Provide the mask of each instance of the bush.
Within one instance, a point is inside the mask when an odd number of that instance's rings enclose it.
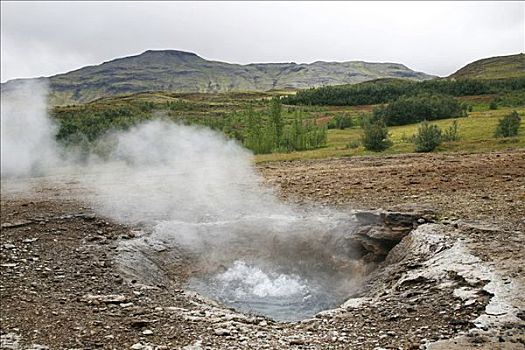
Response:
[[[497,102],[494,100],[492,100],[489,105],[489,109],[492,110],[496,110],[498,107]]]
[[[497,127],[495,133],[495,137],[512,137],[518,135],[521,119],[517,112],[513,110],[513,112],[501,119],[500,119]]]
[[[525,91],[521,90],[522,91],[517,91],[506,93],[499,97],[499,102],[497,103],[501,106],[510,107],[520,107],[524,105],[525,105]]]
[[[402,125],[420,122],[424,120],[433,120],[444,119],[454,117],[461,117],[466,115],[466,111],[460,103],[454,98],[448,95],[434,94],[423,94],[414,96],[403,96],[387,105],[374,109],[373,116],[377,119],[381,118],[385,120],[386,124],[390,126],[395,125]]]
[[[347,148],[352,149],[358,148],[360,145],[360,144],[359,140],[353,140],[347,144]]]
[[[328,129],[339,129],[344,130],[345,128],[349,128],[353,126],[353,122],[351,117],[344,114],[339,114],[332,118],[327,125]]]
[[[287,151],[299,151],[319,148],[325,146],[327,141],[327,135],[326,128],[322,126],[317,126],[312,120],[304,120],[301,114],[297,114],[291,124],[285,127],[282,142],[282,150]]]
[[[420,124],[414,142],[416,147],[415,148],[416,152],[430,152],[440,145],[442,141],[442,133],[440,128],[436,125],[431,124],[425,121]]]
[[[374,120],[369,119],[364,121],[362,126],[363,132],[361,141],[365,149],[372,151],[377,152],[383,151],[390,147],[391,147],[392,143],[389,139],[388,134],[388,129],[386,125],[382,119]]]
[[[459,132],[459,127],[458,122],[454,120],[452,124],[453,125],[448,126],[450,127],[444,131],[442,138],[442,140],[446,142],[457,141],[460,139]]]

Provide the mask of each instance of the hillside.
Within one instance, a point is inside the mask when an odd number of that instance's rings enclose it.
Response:
[[[471,63],[460,69],[456,72],[449,76],[449,78],[462,79],[489,79],[512,78],[525,77],[525,54],[521,53],[520,54],[505,56],[493,57],[479,60]]]
[[[324,62],[320,61],[309,64],[283,63],[270,63],[241,65],[207,60],[193,53],[173,50],[165,50],[157,51],[149,50],[139,55],[121,58],[93,66],[89,66],[63,74],[41,79],[49,81],[52,104],[65,104],[77,102],[87,102],[103,96],[137,92],[162,90],[174,92],[210,92],[247,91],[266,91],[274,89],[301,89],[326,85],[351,84],[382,78],[402,78],[416,80],[432,79],[430,75],[413,71],[401,64],[393,63],[371,63],[359,61],[339,62]],[[12,80],[2,85],[2,90],[13,88],[20,80]]]

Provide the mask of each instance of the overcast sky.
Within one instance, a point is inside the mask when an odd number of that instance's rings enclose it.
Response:
[[[129,55],[140,53],[148,49],[176,49],[195,52],[204,58],[242,64],[257,62],[299,62],[361,60],[377,62],[400,62],[413,69],[442,76],[450,74],[471,61],[486,57],[525,52],[525,2],[366,2],[81,2],[9,2],[1,1],[1,81],[23,77],[47,76]]]

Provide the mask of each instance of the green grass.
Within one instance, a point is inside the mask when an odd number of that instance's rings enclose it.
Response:
[[[98,110],[114,109],[118,107],[135,110],[143,103],[153,102],[156,106],[151,112],[141,112],[143,117],[158,114],[177,121],[181,118],[196,120],[219,120],[235,111],[240,112],[251,106],[254,110],[267,110],[269,99],[275,94],[271,93],[235,93],[213,94],[191,93],[149,92],[122,96],[102,98],[84,105],[55,107],[52,114],[59,118],[68,118],[75,115],[85,115]],[[522,102],[523,98],[518,99],[517,107],[498,106],[498,110],[489,110],[489,104],[497,95],[483,95],[460,98],[461,101],[472,105],[473,109],[466,118],[448,119],[433,122],[445,130],[454,120],[458,121],[461,140],[442,144],[435,152],[481,152],[507,149],[525,148],[525,106]],[[362,146],[349,149],[348,144],[360,140],[361,130],[358,126],[343,130],[333,129],[328,131],[328,139],[327,146],[314,150],[297,152],[268,154],[255,156],[255,162],[328,158],[333,157],[345,157],[369,155],[388,155],[414,152],[414,145],[404,140],[403,135],[407,138],[416,133],[418,124],[390,127],[390,136],[395,145],[383,152],[377,153],[365,150]],[[326,123],[335,115],[343,113],[352,117],[357,126],[359,114],[372,112],[374,105],[364,106],[283,106],[283,115],[287,123],[294,118],[294,110],[301,109],[307,118],[315,119],[319,123]],[[522,124],[518,138],[512,139],[497,139],[493,136],[499,119],[512,111],[516,109],[522,117]],[[166,103],[171,101],[183,101],[181,110],[168,110]]]
[[[525,148],[525,107],[518,108],[501,108],[497,110],[483,110],[470,112],[467,118],[447,119],[432,122],[443,129],[448,128],[455,119],[459,125],[460,140],[455,142],[447,142],[438,147],[437,152],[481,152],[502,150],[510,148]],[[314,159],[334,157],[344,157],[370,155],[382,155],[408,153],[414,152],[414,145],[402,139],[404,134],[407,138],[416,133],[419,124],[390,127],[390,138],[395,144],[386,151],[378,153],[365,150],[362,146],[353,149],[346,147],[349,143],[360,139],[361,131],[359,127],[342,130],[328,130],[328,145],[320,149],[300,152],[266,154],[255,156],[255,162],[261,162],[308,159]],[[515,109],[523,118],[518,138],[506,139],[498,139],[493,136],[498,120]]]

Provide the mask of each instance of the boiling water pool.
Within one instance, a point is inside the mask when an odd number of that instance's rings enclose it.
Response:
[[[297,321],[312,317],[318,312],[339,306],[345,300],[344,296],[337,294],[333,287],[328,281],[320,279],[304,278],[292,273],[288,273],[269,268],[262,268],[238,259],[229,268],[217,273],[192,278],[189,283],[189,288],[218,301],[241,312],[264,315],[278,321]]]

